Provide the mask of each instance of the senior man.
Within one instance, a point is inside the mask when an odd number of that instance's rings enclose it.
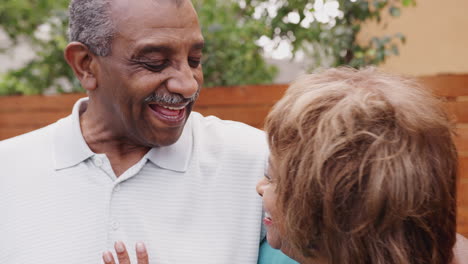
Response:
[[[254,187],[259,177],[263,175],[268,151],[264,135],[261,131],[240,123],[190,113],[203,82],[201,59],[204,40],[201,34],[196,13],[189,0],[72,0],[70,6],[70,42],[63,54],[89,96],[76,102],[71,115],[44,128],[0,142],[0,156],[2,171],[0,178],[0,264],[32,263],[101,263],[101,252],[113,247],[115,241],[122,241],[129,246],[144,241],[153,263],[256,263],[260,242],[262,206]],[[135,262],[135,253],[130,251],[131,259]]]

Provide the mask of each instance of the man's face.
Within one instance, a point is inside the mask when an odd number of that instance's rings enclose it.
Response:
[[[98,57],[99,70],[97,76],[98,86],[94,93],[94,98],[98,100],[105,110],[110,122],[111,129],[129,139],[136,145],[151,147],[170,145],[178,140],[203,82],[202,69],[200,63],[202,54],[203,40],[196,13],[190,1],[184,0],[178,5],[174,0],[114,0],[112,4],[112,16],[116,29],[116,34],[113,40],[111,55],[106,57]]]

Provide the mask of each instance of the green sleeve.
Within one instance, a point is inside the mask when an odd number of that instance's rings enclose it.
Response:
[[[279,250],[278,250],[271,248],[266,239],[264,239],[261,244],[260,246],[259,253],[258,264],[300,264],[288,257]]]

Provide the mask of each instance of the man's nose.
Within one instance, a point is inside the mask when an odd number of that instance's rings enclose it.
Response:
[[[259,180],[256,186],[256,190],[259,195],[263,197],[263,194],[264,190],[263,190],[266,183],[266,178],[264,177],[260,180]]]
[[[167,82],[167,88],[169,92],[179,94],[186,98],[191,98],[198,90],[200,85],[197,80],[196,75],[192,68],[187,63],[180,66],[179,69],[175,69],[173,73],[171,78]]]

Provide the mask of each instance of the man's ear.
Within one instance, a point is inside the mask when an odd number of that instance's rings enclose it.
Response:
[[[89,50],[87,46],[79,42],[72,42],[67,45],[64,52],[64,56],[66,60],[69,65],[73,70],[75,75],[79,80],[83,88],[88,91],[91,91],[97,88],[96,69],[97,64],[95,55]]]

